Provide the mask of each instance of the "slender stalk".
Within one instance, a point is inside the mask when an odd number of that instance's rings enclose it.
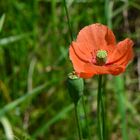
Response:
[[[102,127],[103,135],[103,139],[106,140],[106,124],[105,115],[105,111],[104,98],[103,92],[102,91],[101,98],[101,108],[102,122]]]
[[[102,80],[102,75],[99,75],[98,88],[97,102],[97,124],[98,122],[97,126],[98,130],[99,140],[103,140],[102,127],[101,113],[101,94]]]
[[[88,133],[88,139],[91,140],[91,137],[88,123],[88,119],[87,114],[86,107],[84,99],[84,95],[82,95],[82,101],[84,112],[86,124],[86,128]]]
[[[125,99],[124,100],[124,95],[117,95],[121,97],[118,98],[122,99],[120,101],[120,111],[121,115],[122,127],[122,134],[123,140],[128,140],[127,132],[127,128],[126,115],[126,110],[124,101]],[[121,93],[120,92],[120,94],[121,94]]]
[[[108,108],[107,99],[106,101],[107,96],[106,91],[106,85],[107,77],[108,76],[104,75],[103,82],[103,89],[102,87],[103,91],[102,92],[103,98],[104,102],[103,100],[104,104],[104,121],[105,119],[104,123],[105,129],[104,127],[105,133],[105,140],[108,140],[109,139],[108,128],[108,117],[106,108]]]
[[[66,0],[63,0],[64,4],[65,11],[66,13],[67,19],[69,30],[70,35],[71,39],[72,42],[73,38],[73,37],[72,33],[70,20],[67,7],[66,2]]]
[[[78,115],[77,104],[74,104],[75,114],[77,125],[78,130],[79,140],[82,140],[80,128],[80,124]]]
[[[106,138],[106,131],[105,116],[105,111],[104,102],[104,98],[102,90],[102,75],[99,75],[98,88],[98,92],[97,99],[98,97],[97,102],[98,102],[97,105],[97,112],[98,126],[99,140],[105,140]]]

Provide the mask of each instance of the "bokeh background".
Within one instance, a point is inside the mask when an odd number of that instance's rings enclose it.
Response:
[[[71,41],[63,0],[0,0],[0,140],[77,140],[77,129],[72,102],[68,94],[66,84],[67,74],[73,71],[71,63],[68,56],[68,49]],[[129,140],[140,140],[140,46],[140,0],[66,0],[73,34],[75,39],[80,29],[87,25],[98,22],[108,25],[114,32],[118,41],[122,40],[127,37],[130,37],[135,43],[134,49],[135,55],[134,61],[130,63],[125,73],[118,77],[114,77],[110,75],[106,76],[104,81],[106,93],[107,122],[109,135],[108,140],[123,140],[122,131],[126,126],[126,134]],[[85,80],[85,95],[86,107],[88,111],[88,119],[93,140],[97,140],[96,120],[97,86],[97,75],[91,79]],[[82,108],[79,106],[80,117],[82,122]],[[86,131],[83,125],[82,129],[86,139]]]

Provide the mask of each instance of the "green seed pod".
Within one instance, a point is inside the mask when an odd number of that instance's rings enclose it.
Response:
[[[69,94],[71,98],[75,105],[76,104],[77,104],[79,100],[83,93],[84,88],[84,84],[83,79],[76,76],[75,73],[70,73],[69,75],[68,73],[67,85]]]

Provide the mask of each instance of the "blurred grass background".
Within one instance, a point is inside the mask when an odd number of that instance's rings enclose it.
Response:
[[[72,66],[69,60],[68,51],[70,39],[67,20],[63,4],[61,0],[1,0],[0,5],[0,76],[0,140],[19,140],[77,140],[77,130],[72,103],[67,92],[66,83],[67,74],[72,71]],[[113,76],[109,75],[106,78],[106,91],[107,120],[109,136],[109,140],[122,140],[121,130],[122,126],[121,115],[119,114],[121,107],[121,99],[125,103],[126,113],[127,134],[129,140],[140,140],[140,93],[140,51],[139,47],[140,43],[139,39],[140,37],[140,0],[66,0],[74,37],[78,34],[79,30],[85,26],[97,22],[109,25],[113,30],[118,41],[122,40],[126,37],[132,38],[135,42],[135,48],[134,46],[135,56],[134,61],[129,65],[125,73],[121,75],[121,79],[116,80]],[[88,115],[91,133],[93,140],[97,140],[96,119],[96,110],[97,80],[96,76],[93,78],[85,81],[86,106],[88,110]],[[117,94],[121,92],[123,94]]]

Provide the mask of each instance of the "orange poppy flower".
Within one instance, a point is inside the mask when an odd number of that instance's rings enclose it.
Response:
[[[76,41],[73,41],[70,46],[69,51],[70,59],[72,62],[74,69],[79,77],[86,78],[90,78],[95,75],[98,74],[108,74],[117,75],[125,71],[125,69],[129,61],[133,59],[133,55],[134,56],[132,47],[134,44],[132,40],[128,38],[116,44],[116,40],[114,34],[107,26],[97,23],[85,27],[80,31],[77,37]]]

